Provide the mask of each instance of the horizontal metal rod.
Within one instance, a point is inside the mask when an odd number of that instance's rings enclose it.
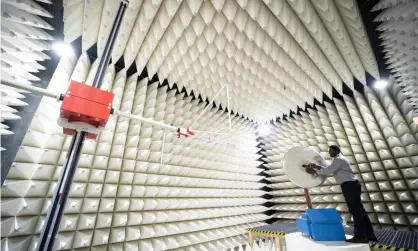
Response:
[[[45,89],[33,86],[26,85],[17,83],[3,82],[0,84],[23,90],[25,90],[30,92],[39,94],[59,100],[61,94],[57,94],[49,91]],[[119,116],[125,117],[130,119],[139,121],[150,124],[170,130],[177,131],[179,127],[172,126],[164,123],[138,116],[123,112],[116,109],[114,109],[113,114]]]
[[[59,100],[61,94],[54,93],[47,90],[43,88],[33,86],[17,83],[6,82],[2,82],[1,85],[5,85],[7,86],[16,88],[22,90],[28,91],[34,93],[36,93]]]
[[[160,122],[150,119],[128,113],[123,112],[118,110],[114,108],[113,110],[113,114],[119,116],[127,118],[134,120],[140,121],[146,123],[163,128],[170,130],[177,131],[178,129],[178,127],[177,127]]]
[[[197,130],[193,130],[193,132],[198,133],[213,134],[222,135],[226,135],[224,136],[230,135],[230,132],[217,132],[205,131]]]
[[[125,117],[130,119],[139,121],[163,128],[168,129],[173,131],[177,131],[179,127],[177,127],[163,123],[164,122],[159,122],[152,119],[145,118],[140,116],[134,115],[120,111],[114,108],[113,114],[119,116]],[[57,94],[49,91],[45,89],[38,87],[32,86],[16,83],[3,82],[0,84],[16,88],[21,90],[25,90],[34,93],[36,93],[59,100],[61,94]],[[225,133],[213,132],[199,131],[195,131],[195,132],[212,134],[229,135],[230,131]],[[231,130],[231,128],[228,129]]]

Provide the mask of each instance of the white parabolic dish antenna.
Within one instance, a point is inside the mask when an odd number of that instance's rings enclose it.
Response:
[[[310,147],[303,147],[299,146],[291,149],[285,154],[283,165],[284,171],[287,176],[291,182],[298,186],[302,188],[310,188],[315,187],[323,183],[326,178],[325,176],[319,175],[314,176],[307,173],[302,165],[313,163],[323,166],[327,166],[326,162],[323,156]]]

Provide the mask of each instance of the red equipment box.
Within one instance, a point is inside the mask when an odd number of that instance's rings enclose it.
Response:
[[[110,115],[114,94],[110,92],[104,91],[97,88],[80,83],[72,80],[62,102],[60,112],[60,117],[68,120],[69,123],[74,122],[80,122],[88,124],[97,128],[101,127],[105,127]],[[72,135],[75,128],[64,128],[64,134]],[[96,134],[89,133],[86,138],[96,138]]]

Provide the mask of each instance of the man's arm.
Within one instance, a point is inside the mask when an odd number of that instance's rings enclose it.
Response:
[[[333,174],[338,171],[338,170],[342,168],[342,166],[343,162],[340,160],[339,159],[335,159],[332,163],[331,165],[326,168],[324,168],[322,167],[317,170],[316,171],[317,174],[322,175],[326,175]]]

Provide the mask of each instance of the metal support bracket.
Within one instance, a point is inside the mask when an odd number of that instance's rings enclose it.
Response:
[[[83,143],[86,137],[87,133],[83,131],[80,132],[74,131],[73,139],[70,145],[65,164],[54,195],[52,205],[46,219],[38,246],[38,251],[49,251],[53,250],[55,240],[59,229],[60,223],[64,210],[66,201],[68,197],[71,186],[77,166]],[[92,87],[100,88],[101,84],[102,84],[106,69],[109,63],[111,55],[116,39],[116,37],[120,28],[124,14],[129,3],[129,0],[121,0],[118,10],[102,55],[101,56],[99,64],[93,83]],[[48,95],[50,93],[44,93],[44,95]]]

